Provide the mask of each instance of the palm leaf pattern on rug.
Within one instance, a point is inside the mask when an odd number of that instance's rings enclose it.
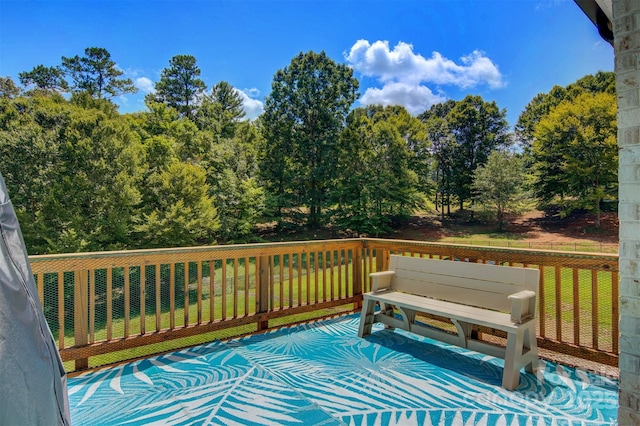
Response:
[[[538,375],[522,374],[519,388],[512,392],[501,389],[502,361],[498,359],[400,331],[385,330],[379,325],[367,339],[357,338],[358,316],[353,315],[330,320],[306,324],[224,342],[216,342],[81,375],[68,380],[73,424],[123,424],[208,424],[319,425],[323,424],[362,425],[497,425],[606,425],[614,423],[617,409],[617,381],[542,361]]]

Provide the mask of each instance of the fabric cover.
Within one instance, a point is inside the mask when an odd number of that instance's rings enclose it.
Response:
[[[53,337],[44,316],[24,242],[16,215],[8,195],[4,181],[0,173],[0,425],[37,425],[70,424],[65,371]]]

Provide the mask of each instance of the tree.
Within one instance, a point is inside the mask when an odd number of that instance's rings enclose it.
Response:
[[[247,242],[253,240],[252,232],[255,225],[264,213],[266,199],[264,189],[258,181],[258,169],[257,150],[261,139],[261,135],[253,124],[248,121],[237,123],[232,137],[220,138],[211,131],[204,132],[215,142],[211,144],[209,150],[204,156],[201,164],[207,171],[207,181],[211,188],[210,194],[216,201],[221,225],[217,234],[224,242]]]
[[[420,119],[413,116],[402,106],[397,105],[384,107],[379,106],[367,106],[368,114],[375,122],[382,121],[386,121],[394,127],[399,133],[404,142],[409,153],[409,168],[415,173],[419,180],[420,188],[425,194],[430,191],[429,173],[431,164],[431,154],[430,152],[431,144],[427,136],[427,129],[424,123]]]
[[[563,213],[566,214],[577,208],[588,208],[596,212],[596,227],[600,227],[600,202],[607,197],[615,198],[617,191],[618,150],[617,146],[616,99],[615,95],[607,93],[592,94],[587,92],[579,95],[573,100],[563,101],[537,124],[533,149],[535,162],[536,180],[535,184],[536,194],[541,200],[548,202],[557,197],[563,199]]]
[[[389,231],[395,221],[404,220],[424,203],[419,190],[419,182],[417,174],[411,167],[413,154],[403,135],[405,128],[402,121],[391,119],[397,112],[401,118],[403,113],[396,107],[381,107],[376,106],[355,109],[347,118],[347,125],[342,133],[337,168],[337,175],[331,191],[333,202],[338,206],[335,213],[335,223],[338,228],[362,233],[373,234]]]
[[[155,194],[155,204],[151,210],[144,214],[144,218],[136,228],[147,247],[173,247],[190,246],[203,243],[210,244],[214,242],[214,234],[220,225],[212,198],[208,195],[209,187],[206,182],[206,172],[200,166],[186,163],[174,162],[161,172],[153,175],[149,182],[151,191]]]
[[[143,186],[143,205],[151,209],[144,212],[149,216],[154,209],[158,211],[154,220],[159,220],[161,213],[167,207],[158,204],[158,176],[167,172],[174,162],[195,165],[205,172],[205,180],[208,197],[215,201],[217,228],[211,231],[215,238],[223,242],[245,242],[253,240],[252,230],[264,211],[264,191],[258,182],[257,146],[261,136],[253,123],[246,121],[228,124],[228,130],[234,130],[227,138],[219,134],[220,126],[216,124],[199,128],[200,122],[195,123],[188,119],[180,117],[176,110],[163,103],[148,101],[149,112],[141,113],[134,117],[127,115],[133,121],[142,138],[145,149],[145,157],[148,167]],[[159,240],[151,241],[146,239],[142,228],[138,228],[145,243],[157,245]]]
[[[264,162],[261,168],[272,192],[276,195],[277,207],[280,211],[288,207],[304,207],[308,208],[307,225],[319,226],[323,209],[327,207],[329,186],[335,175],[338,137],[350,108],[357,98],[358,81],[353,76],[353,70],[346,65],[334,63],[324,52],[318,53],[311,52],[301,53],[292,60],[290,65],[276,72],[272,85],[272,92],[266,100],[263,121],[267,150],[263,156]]]
[[[486,209],[495,213],[499,228],[503,229],[505,214],[518,214],[526,209],[529,198],[526,188],[527,178],[522,157],[506,151],[494,151],[489,156],[485,165],[479,166],[474,173],[473,189],[476,201]]]
[[[54,99],[37,99],[17,98],[12,100],[0,99],[0,171],[5,179],[6,184],[12,195],[12,201],[21,224],[23,234],[31,254],[47,253],[45,235],[37,224],[38,213],[42,208],[42,201],[48,194],[51,184],[55,179],[55,171],[48,165],[56,164],[57,152],[57,128],[46,129],[34,120],[36,115],[43,116],[42,109],[59,109],[58,105],[49,105]],[[54,123],[66,121],[61,114],[49,113],[43,121]],[[43,102],[43,106],[33,104]]]
[[[0,118],[0,167],[11,188],[29,246],[34,253],[48,253],[129,248],[130,236],[140,200],[139,183],[142,173],[140,162],[141,147],[139,138],[118,115],[109,115],[99,108],[87,107],[72,104],[57,96],[16,98]]]
[[[136,93],[137,91],[131,79],[127,78],[118,78],[123,75],[123,71],[118,69],[109,52],[105,48],[90,47],[85,49],[85,56],[81,57],[77,55],[73,57],[62,57],[62,65],[73,81],[72,90],[77,91],[86,92],[92,97],[100,99],[113,97],[128,93]]]
[[[234,135],[237,125],[241,122],[245,115],[243,108],[243,99],[235,88],[226,82],[222,81],[212,87],[211,92],[202,96],[202,100],[197,110],[195,119],[198,126],[201,130],[209,130],[213,132],[217,138],[230,138]]]
[[[562,102],[566,100],[572,100],[583,93],[606,93],[615,94],[615,74],[612,72],[604,72],[600,71],[594,75],[587,75],[573,83],[570,84],[565,87],[555,86],[547,93],[541,93],[535,96],[527,105],[519,117],[514,129],[517,137],[526,150],[530,149],[534,139],[535,129],[538,123],[554,108]]]
[[[164,103],[178,111],[182,116],[194,120],[196,107],[198,103],[198,98],[202,95],[206,88],[205,83],[199,78],[201,71],[196,63],[196,57],[189,55],[176,55],[169,61],[170,67],[162,69],[160,81],[155,84],[155,94],[149,96],[157,102]]]
[[[507,136],[508,126],[506,119],[506,110],[500,110],[495,102],[486,102],[479,96],[468,95],[454,107],[447,116],[449,128],[455,138],[456,144],[453,154],[453,189],[460,204],[460,209],[464,209],[464,202],[472,198],[473,173],[478,166],[485,164],[490,153],[495,149],[506,146],[509,141]]]
[[[447,214],[450,214],[450,209],[451,197],[453,193],[452,185],[453,177],[453,154],[455,147],[455,140],[453,135],[450,131],[447,119],[449,112],[455,107],[457,102],[453,100],[449,100],[443,103],[435,104],[430,108],[418,117],[425,123],[426,131],[426,137],[430,144],[430,153],[435,163],[434,173],[435,189],[434,193],[435,197],[434,202],[437,210],[441,205],[442,218],[444,221],[445,205],[447,210]]]
[[[43,65],[38,65],[28,72],[23,72],[19,73],[19,80],[23,86],[27,86],[34,85],[36,90],[49,91],[65,92],[69,90],[69,86],[65,78],[65,71],[59,67],[46,67]]]
[[[250,242],[253,236],[252,232],[257,221],[263,213],[265,208],[265,197],[264,190],[254,178],[241,178],[230,168],[224,168],[217,176],[216,187],[211,189],[216,195],[216,201],[219,206],[219,217],[220,225],[218,233],[226,243],[243,243]]]
[[[200,106],[196,115],[196,121],[200,129],[212,129],[219,137],[228,138],[233,137],[238,123],[245,117],[245,113],[243,109],[243,99],[235,88],[225,81],[222,81],[212,87],[210,94],[204,95]]]
[[[0,99],[4,98],[8,98],[10,99],[15,97],[19,95],[21,91],[20,89],[14,82],[10,77],[0,77]]]

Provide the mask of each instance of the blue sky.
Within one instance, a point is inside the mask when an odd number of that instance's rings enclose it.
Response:
[[[174,55],[187,54],[195,56],[207,87],[224,80],[242,92],[249,117],[259,114],[276,71],[289,65],[292,58],[301,52],[324,50],[334,61],[350,65],[360,82],[361,97],[355,106],[371,103],[404,105],[416,115],[434,103],[449,99],[461,99],[468,94],[480,95],[506,109],[509,124],[514,125],[523,108],[538,93],[547,92],[556,84],[564,86],[587,74],[614,70],[613,48],[600,39],[595,28],[573,0],[350,0],[276,0],[176,1],[72,0],[26,1],[0,0],[0,76],[10,76],[18,83],[18,73],[42,64],[48,66],[60,65],[62,56],[82,55],[86,46],[107,48],[116,64],[139,86],[139,94],[114,99],[123,113],[144,110],[143,98]]]

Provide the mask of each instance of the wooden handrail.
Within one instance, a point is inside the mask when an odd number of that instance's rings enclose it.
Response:
[[[360,309],[363,292],[371,288],[369,273],[387,268],[389,255],[394,253],[454,260],[534,267],[541,269],[538,333],[539,345],[599,359],[611,364],[617,362],[618,341],[618,255],[474,246],[413,241],[363,238],[354,239],[255,244],[32,256],[30,260],[46,315],[65,361],[73,360],[77,370],[126,358],[126,353],[117,358],[102,357],[89,363],[90,357],[191,336],[239,327],[237,334],[261,331],[271,326],[301,319],[300,315],[327,315]]]

